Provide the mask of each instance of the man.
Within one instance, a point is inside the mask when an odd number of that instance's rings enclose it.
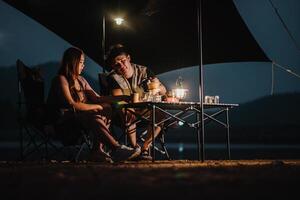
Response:
[[[166,89],[164,85],[160,83],[159,79],[150,71],[147,67],[131,63],[131,58],[128,52],[124,46],[120,44],[118,44],[111,47],[107,57],[107,63],[112,69],[108,81],[111,88],[111,93],[113,96],[126,95],[131,95],[134,93],[139,93],[140,97],[144,95],[146,88],[144,87],[146,80],[157,84],[151,84],[158,86],[154,90],[160,94],[158,95],[165,95]],[[141,158],[146,159],[151,159],[151,156],[149,154],[149,147],[152,141],[152,130],[150,126],[148,128],[148,133],[141,150]],[[128,134],[131,145],[138,147],[138,144],[136,142],[136,133],[135,124],[129,128]],[[155,128],[154,138],[159,134],[161,130],[160,126]],[[162,113],[157,113],[156,115],[158,120],[163,117]]]

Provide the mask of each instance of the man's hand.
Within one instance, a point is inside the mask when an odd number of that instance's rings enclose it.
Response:
[[[166,93],[166,89],[164,85],[160,82],[158,78],[154,77],[155,78],[148,78],[152,81],[148,84],[148,89],[151,90],[156,90],[156,92],[157,92],[161,95],[165,95]]]

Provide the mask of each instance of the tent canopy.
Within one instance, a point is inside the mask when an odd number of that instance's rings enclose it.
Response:
[[[103,53],[101,44],[102,40],[102,17],[105,13],[106,23],[106,35],[105,45],[107,50],[110,45],[120,43],[126,45],[130,52],[134,62],[148,66],[156,73],[160,73],[194,65],[198,65],[199,59],[197,28],[197,0],[184,1],[162,0],[101,0],[74,1],[64,0],[25,0],[21,1],[15,0],[3,0],[43,25],[73,45],[83,49],[86,54],[96,62],[102,66],[102,57]],[[269,61],[265,54],[259,46],[247,28],[236,9],[232,0],[203,0],[202,12],[203,42],[203,64],[231,62],[254,61]],[[123,26],[116,26],[111,19],[119,14],[125,18],[126,22]]]

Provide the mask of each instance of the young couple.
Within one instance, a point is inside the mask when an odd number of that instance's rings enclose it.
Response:
[[[131,95],[141,83],[141,82],[147,78],[155,82],[159,81],[147,67],[142,66],[131,63],[131,58],[124,46],[120,45],[114,45],[111,48],[107,57],[107,64],[111,66],[112,70],[109,77],[109,80],[112,96],[102,96],[96,93],[85,79],[80,75],[85,66],[84,61],[85,57],[83,52],[80,48],[70,47],[65,51],[62,59],[60,68],[57,75],[53,80],[48,96],[47,103],[52,113],[56,113],[63,109],[72,107],[76,112],[76,122],[80,122],[82,126],[91,131],[93,138],[93,144],[91,156],[91,160],[102,161],[116,162],[136,159],[151,159],[148,152],[152,137],[152,132],[150,127],[146,139],[141,148],[136,140],[136,131],[135,124],[129,127],[127,133],[131,147],[120,144],[112,135],[109,128],[113,113],[111,107],[112,103],[118,101],[129,101]],[[54,123],[63,122],[65,117],[52,114],[51,118]],[[160,82],[158,90],[163,96],[166,92],[166,88]],[[60,133],[65,140],[73,137],[71,132]],[[106,153],[103,148],[103,144],[107,146],[110,150],[110,154]],[[159,134],[161,127],[157,126],[155,130],[155,137]],[[129,122],[135,119],[132,114]]]

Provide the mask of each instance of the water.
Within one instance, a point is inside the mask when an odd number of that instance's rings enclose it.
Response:
[[[231,144],[231,159],[235,160],[250,159],[300,159],[300,144],[275,144],[271,145],[259,144]],[[179,159],[196,160],[198,159],[197,148],[197,144],[181,143],[167,143],[166,146],[170,155],[171,159],[175,160]],[[18,160],[20,157],[19,142],[0,142],[0,160]],[[205,144],[205,159],[212,160],[224,160],[228,158],[226,145],[220,144]],[[158,159],[166,159],[165,156],[157,152],[155,157]],[[159,144],[156,145],[159,146]]]
[[[259,144],[231,144],[231,159],[237,160],[244,159],[300,159],[300,144],[293,145],[287,144],[275,144],[271,145]],[[198,150],[196,144],[173,143],[171,144],[167,144],[167,148],[172,159],[198,159]],[[205,144],[205,159],[214,159],[212,160],[227,159],[228,157],[227,146],[222,144]]]

